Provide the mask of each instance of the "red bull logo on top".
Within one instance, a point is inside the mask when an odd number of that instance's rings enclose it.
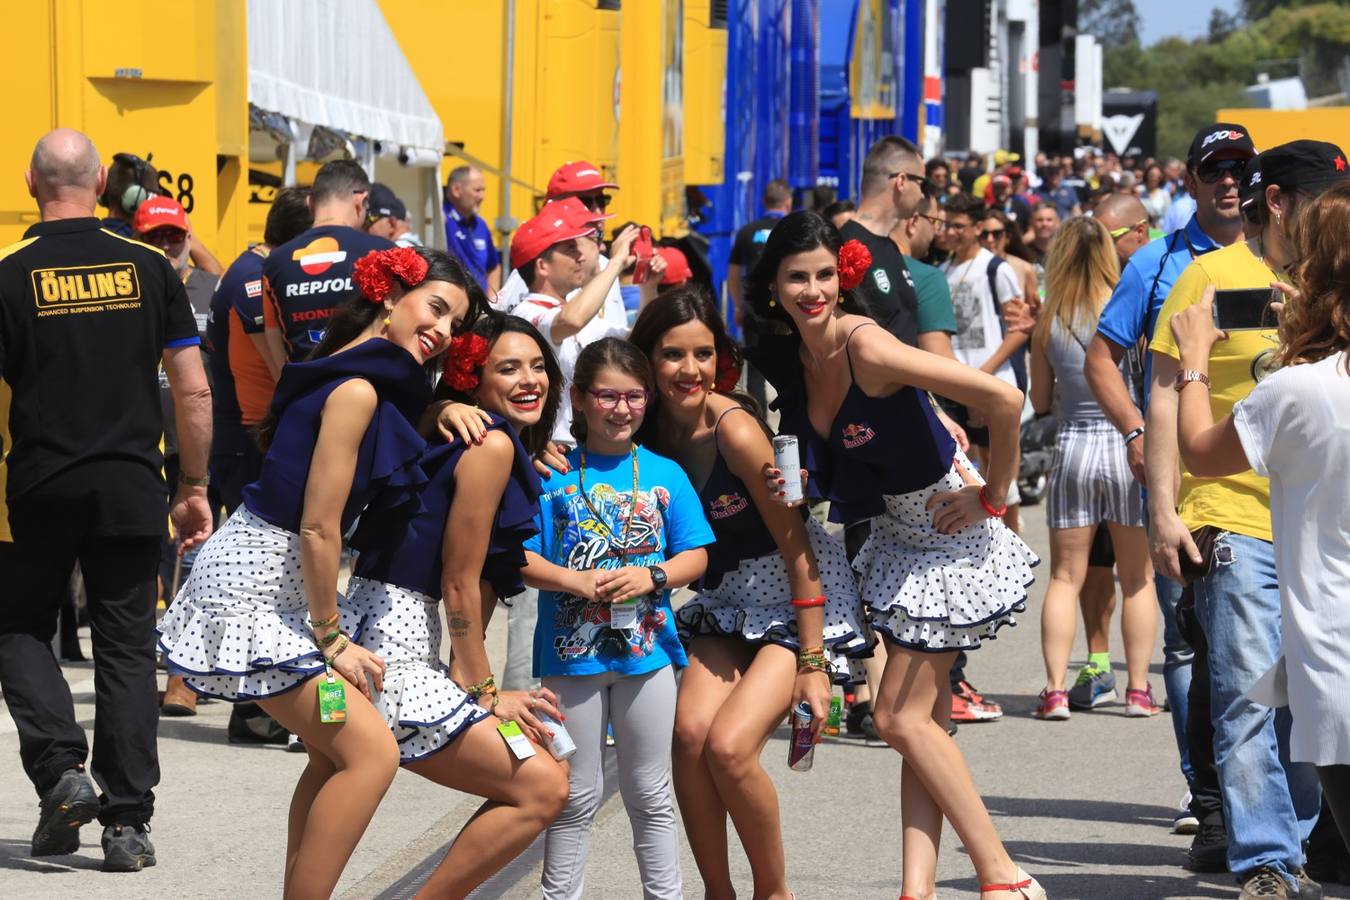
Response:
[[[875,435],[874,431],[865,423],[860,424],[847,424],[842,431],[843,445],[850,450],[864,445],[873,439]]]
[[[719,520],[731,517],[745,510],[748,506],[748,501],[738,493],[723,494],[711,501],[709,505],[711,517]]]

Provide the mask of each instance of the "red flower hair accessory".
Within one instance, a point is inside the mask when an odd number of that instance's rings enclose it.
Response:
[[[861,283],[866,273],[872,264],[872,255],[866,246],[856,239],[850,239],[841,246],[838,256],[838,270],[841,289],[853,290]]]
[[[396,278],[408,287],[416,286],[424,280],[428,271],[427,261],[411,247],[397,247],[379,251],[371,251],[355,262],[353,269],[353,280],[363,294],[371,303],[382,303],[392,290]]]
[[[467,393],[477,387],[481,379],[480,371],[485,363],[488,353],[488,342],[479,334],[471,332],[456,337],[451,341],[443,367],[443,378],[453,388],[463,393]]]
[[[713,389],[720,393],[728,393],[736,388],[740,377],[740,367],[737,360],[731,352],[718,353],[718,360],[716,368],[716,374]]]

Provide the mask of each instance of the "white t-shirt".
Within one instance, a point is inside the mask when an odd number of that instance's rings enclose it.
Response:
[[[553,341],[551,327],[564,303],[543,294],[527,293],[512,312],[534,325],[549,342],[558,360],[564,379],[562,399],[553,433],[554,440],[574,445],[575,441],[570,431],[572,416],[569,389],[573,379],[577,359],[582,349],[591,343],[609,336],[626,338],[629,331],[625,317],[621,325],[616,325],[600,315],[595,316],[576,334],[558,343]]]
[[[525,298],[529,291],[518,271],[513,269],[492,303],[493,308],[502,313],[518,314],[515,309]],[[608,292],[600,313],[601,317],[616,325],[628,326],[628,317],[620,290],[619,280],[617,278]],[[603,270],[608,263],[608,258],[601,253],[598,258],[597,273]],[[577,289],[568,294],[569,300],[581,289]]]
[[[954,353],[957,359],[973,367],[979,368],[994,354],[1004,339],[1001,322],[1001,308],[1004,303],[1022,297],[1022,288],[1011,264],[1004,262],[996,269],[997,304],[991,293],[988,269],[994,254],[982,247],[969,262],[948,261],[941,267],[948,280],[958,330],[952,339]],[[995,374],[1016,387],[1016,377],[1009,361],[1004,361]]]
[[[1287,700],[1292,716],[1291,759],[1321,765],[1350,765],[1350,718],[1343,714],[1345,698],[1350,696],[1350,473],[1350,377],[1346,372],[1344,351],[1315,363],[1290,366],[1266,377],[1233,408],[1234,423],[1252,470],[1270,479],[1270,503],[1281,604],[1282,660],[1266,678],[1261,702],[1283,705],[1284,684],[1275,685],[1287,677]]]

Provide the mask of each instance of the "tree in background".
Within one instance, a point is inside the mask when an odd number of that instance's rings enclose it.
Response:
[[[1104,81],[1107,86],[1157,91],[1159,99],[1158,145],[1160,154],[1183,157],[1195,130],[1212,121],[1218,108],[1249,106],[1243,88],[1256,82],[1258,74],[1271,73],[1271,64],[1284,61],[1288,70],[1300,70],[1310,97],[1339,91],[1334,71],[1350,51],[1350,0],[1314,2],[1307,0],[1242,0],[1239,12],[1211,15],[1209,36],[1192,41],[1170,36],[1145,49],[1139,42],[1139,17],[1132,0],[1082,0],[1079,9],[1079,31],[1097,36],[1104,46]]]

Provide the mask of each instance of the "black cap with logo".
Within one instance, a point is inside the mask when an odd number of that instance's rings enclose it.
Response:
[[[1350,165],[1344,152],[1336,145],[1328,142],[1308,140],[1296,140],[1270,149],[1262,154],[1262,184],[1275,185],[1286,190],[1298,188],[1308,189],[1323,188],[1350,176]]]
[[[408,219],[407,211],[405,206],[388,186],[381,183],[372,183],[368,200],[368,216],[372,221],[381,218],[388,217],[400,219]]]
[[[1187,157],[1187,169],[1195,170],[1200,164],[1222,152],[1237,156],[1249,158],[1256,155],[1256,150],[1249,134],[1244,126],[1231,123],[1216,123],[1200,130],[1192,141]]]
[[[1239,206],[1241,210],[1246,211],[1257,201],[1264,185],[1263,180],[1263,162],[1264,154],[1258,154],[1247,161],[1238,186]]]

